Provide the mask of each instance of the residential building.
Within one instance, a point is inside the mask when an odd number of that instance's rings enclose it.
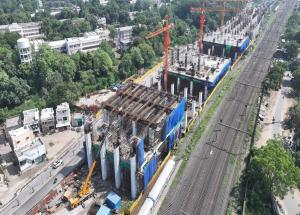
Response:
[[[31,127],[26,125],[26,126],[21,127],[14,130],[9,131],[8,134],[9,138],[8,139],[13,151],[17,151],[22,149],[34,142],[35,138],[35,137],[31,128],[29,128]]]
[[[78,127],[82,126],[84,122],[84,118],[82,113],[73,113],[72,116],[72,122],[71,120],[72,127]]]
[[[115,36],[114,41],[116,48],[121,49],[128,47],[129,44],[132,43],[133,39],[132,32],[133,34],[133,26],[127,26],[123,27],[117,28],[115,30]]]
[[[17,129],[21,127],[22,127],[22,122],[20,116],[14,116],[16,117],[7,118],[5,121],[5,138],[8,139],[9,137],[9,131]]]
[[[45,133],[49,132],[50,131],[55,129],[55,121],[54,112],[53,108],[44,108],[46,109],[42,109],[41,114],[41,124],[42,132]]]
[[[56,128],[66,128],[70,127],[71,117],[70,111],[69,104],[65,102],[57,106],[56,111]]]
[[[39,137],[32,142],[32,143],[28,145],[24,148],[22,150],[18,150],[14,151],[14,154],[19,166],[20,171],[22,172],[32,166],[32,165],[40,163],[44,161],[46,157],[46,148],[44,144]]]
[[[104,17],[100,17],[102,18],[98,18],[97,21],[98,25],[106,26],[106,18]]]
[[[44,36],[41,32],[41,22],[30,22],[28,23],[14,23],[7,25],[0,25],[0,32],[17,32],[22,37],[28,38],[30,39],[39,38]]]
[[[30,126],[32,130],[34,133],[38,133],[40,132],[39,123],[39,110],[36,108],[24,111],[23,112],[23,124],[26,125]]]

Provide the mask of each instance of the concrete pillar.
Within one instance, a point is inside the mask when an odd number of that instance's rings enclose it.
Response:
[[[237,58],[237,54],[238,55],[236,51],[235,53],[234,60],[238,59]]]
[[[132,121],[132,135],[134,136],[138,135],[137,134],[136,121]]]
[[[154,78],[152,76],[150,79],[150,87],[152,87],[154,82]]]
[[[185,110],[185,112],[184,115],[185,113],[184,120],[184,128],[187,128],[188,124],[187,110],[186,112]]]
[[[196,102],[194,99],[192,102],[192,113],[193,119],[195,117],[196,111]]]
[[[180,50],[181,49],[177,48],[177,62],[181,61],[180,60]]]
[[[222,52],[222,58],[225,58],[225,47],[223,47]]]
[[[158,82],[158,91],[161,91],[162,88],[161,81],[160,79]]]
[[[193,81],[190,81],[190,96],[193,96]]]
[[[201,56],[199,54],[197,66],[197,70],[200,71],[201,61]]]
[[[88,167],[89,169],[92,165],[93,161],[92,152],[92,147],[91,134],[90,132],[85,134],[86,151],[87,159]]]
[[[187,68],[188,62],[188,56],[186,52],[185,54],[185,68]]]
[[[131,186],[131,197],[132,199],[136,199],[137,195],[137,185],[136,180],[137,182],[136,175],[136,155],[134,155],[134,156],[130,158],[130,170]]]
[[[200,90],[199,95],[199,104],[200,108],[202,105],[203,99],[202,101],[203,95],[203,94]]]
[[[106,152],[106,144],[104,143],[101,148],[100,153],[101,170],[102,176],[102,180],[106,180],[107,178],[107,167]]]
[[[188,88],[185,87],[184,90],[184,98],[187,99],[188,97]]]
[[[212,55],[211,54],[211,49],[209,47],[208,52],[208,56]]]
[[[148,131],[149,145],[152,146],[154,142],[154,133],[152,128],[150,127],[149,126]]]
[[[213,44],[212,48],[211,55],[214,56],[214,50],[215,48]]]
[[[104,108],[103,117],[104,122],[109,124],[109,111],[105,109]]]
[[[119,145],[118,147],[114,149],[113,153],[114,159],[114,165],[115,181],[115,186],[118,190],[120,187],[121,183],[121,179],[120,164],[119,149]]]
[[[207,85],[205,85],[204,90],[204,100],[206,100],[208,96],[208,89]]]
[[[180,79],[181,78],[177,77],[177,88],[176,88],[178,95],[180,91]]]
[[[175,84],[173,82],[171,85],[171,94],[174,95],[175,93]]]

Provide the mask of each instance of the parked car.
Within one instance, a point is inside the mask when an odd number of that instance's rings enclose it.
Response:
[[[63,161],[61,160],[62,159],[58,160],[54,162],[53,161],[52,168],[55,169],[57,168],[61,165],[63,165]]]

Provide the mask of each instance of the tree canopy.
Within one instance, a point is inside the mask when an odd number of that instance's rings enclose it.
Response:
[[[247,207],[250,211],[250,214],[254,214],[261,215],[271,214],[270,202],[272,195],[278,196],[282,198],[287,192],[291,188],[293,188],[299,185],[300,169],[295,165],[295,161],[292,155],[289,151],[285,150],[283,146],[282,140],[277,139],[267,141],[267,145],[259,149],[254,150],[253,158],[250,164],[247,176],[248,182],[248,186]]]

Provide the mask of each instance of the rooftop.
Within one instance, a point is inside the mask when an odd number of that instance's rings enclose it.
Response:
[[[32,109],[23,111],[23,117],[24,115],[23,123],[24,125],[27,124],[35,123],[39,121],[39,110],[36,108]]]
[[[62,111],[66,110],[69,110],[70,108],[69,109],[69,104],[67,102],[63,102],[65,103],[61,103],[60,105],[57,105],[56,111],[59,111],[64,110]]]
[[[5,127],[8,128],[18,126],[20,125],[20,116],[14,116],[16,117],[7,118],[5,122]]]
[[[54,119],[54,112],[53,108],[44,108],[46,109],[42,109],[41,112],[41,120],[44,121],[42,120]]]
[[[21,127],[17,129],[9,131],[9,135],[12,137],[14,137],[22,135],[28,133],[28,132],[32,132],[32,131],[28,126],[24,126],[22,127]]]

